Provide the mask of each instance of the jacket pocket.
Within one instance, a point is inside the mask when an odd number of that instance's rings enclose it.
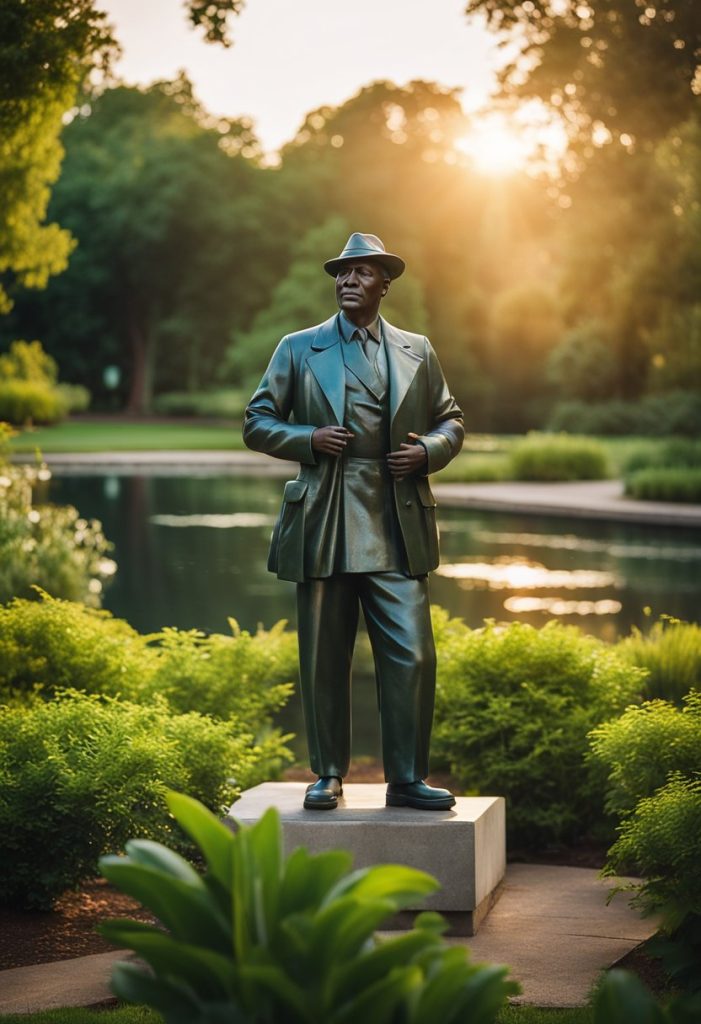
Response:
[[[432,492],[428,479],[424,477],[420,477],[415,480],[418,500],[422,508],[425,533],[426,548],[428,557],[428,567],[433,570],[439,563],[439,536],[436,518],[436,500]]]
[[[307,481],[297,479],[285,483],[277,536],[277,574],[279,578],[299,582],[304,580],[305,509],[305,498],[308,487]]]
[[[419,477],[415,480],[419,501],[424,508],[435,508],[437,504],[436,500],[431,490],[429,482],[426,477]]]

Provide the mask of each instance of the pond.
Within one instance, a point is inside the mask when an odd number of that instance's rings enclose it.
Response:
[[[285,618],[295,626],[295,584],[279,581],[266,570],[268,540],[280,501],[282,481],[246,475],[153,475],[54,475],[51,484],[51,500],[75,505],[86,518],[99,518],[113,546],[118,571],[104,593],[103,606],[145,633],[166,625],[228,633],[228,616],[250,631]],[[696,621],[701,603],[701,530],[450,509],[440,510],[442,564],[431,579],[431,600],[476,627],[487,617],[509,622],[517,618],[539,626],[554,616],[610,641],[649,621],[645,609]],[[378,748],[374,694],[367,654],[362,643],[354,696],[357,754],[375,754]],[[301,732],[297,708],[290,710],[290,726]]]

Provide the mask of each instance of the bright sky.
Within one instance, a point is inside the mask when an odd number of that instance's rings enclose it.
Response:
[[[160,78],[171,78],[183,67],[193,82],[199,99],[212,114],[252,117],[265,150],[273,152],[293,136],[306,113],[324,104],[338,105],[375,79],[388,79],[400,85],[419,78],[461,88],[463,104],[468,111],[483,106],[494,84],[494,69],[501,61],[494,39],[481,24],[464,16],[465,0],[248,0],[241,16],[232,19],[233,46],[228,49],[204,42],[200,34],[191,28],[179,0],[102,0],[100,6],[109,13],[125,53],[116,70],[131,84],[145,84]]]

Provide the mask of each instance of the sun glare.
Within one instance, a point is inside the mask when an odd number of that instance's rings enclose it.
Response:
[[[553,121],[544,112],[531,104],[527,104],[510,116],[503,112],[493,112],[474,115],[469,132],[454,141],[455,149],[467,157],[471,165],[484,174],[503,176],[525,171],[554,169],[566,146],[565,128]]]

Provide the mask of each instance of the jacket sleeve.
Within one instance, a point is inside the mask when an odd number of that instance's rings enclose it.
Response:
[[[444,468],[459,452],[463,444],[464,434],[463,414],[449,390],[436,354],[428,339],[426,339],[426,353],[429,387],[430,416],[434,425],[425,433],[419,436],[418,440],[425,447],[427,454],[427,464],[426,475],[430,475]]]
[[[279,344],[259,385],[245,411],[243,430],[243,438],[246,445],[253,450],[262,452],[277,458],[315,465],[316,461],[311,445],[311,438],[316,428],[310,425],[290,423],[289,419],[292,411],[295,385],[295,371],[289,338],[285,336]]]

